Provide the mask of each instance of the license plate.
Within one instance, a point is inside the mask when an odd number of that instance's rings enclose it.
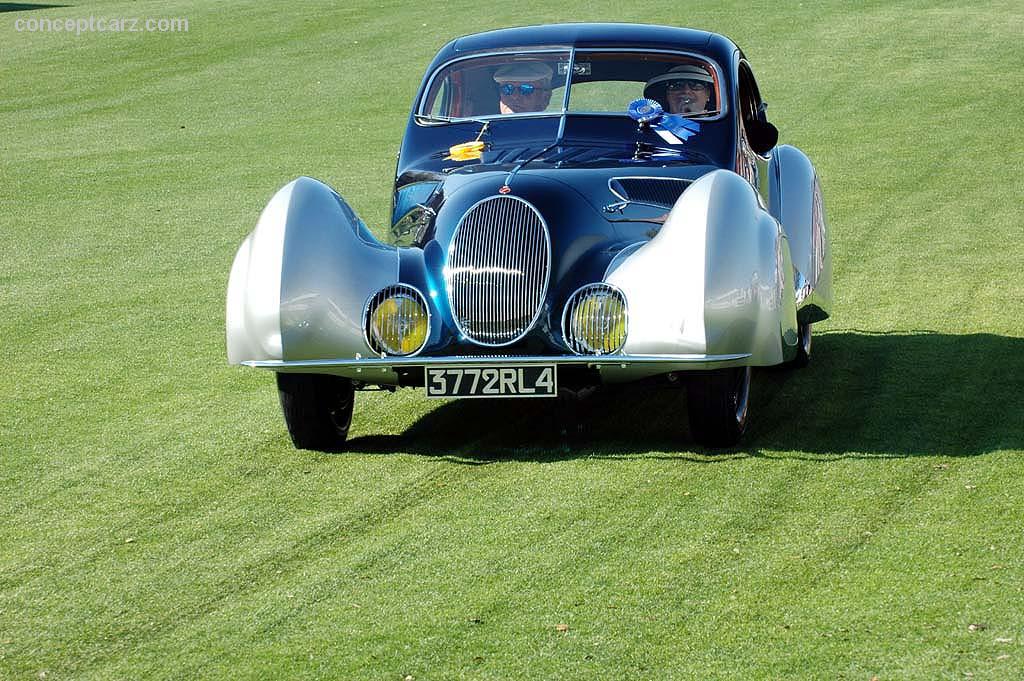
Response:
[[[426,391],[428,397],[493,398],[504,397],[557,397],[557,368],[555,364],[545,365],[501,366],[469,366],[426,368]]]

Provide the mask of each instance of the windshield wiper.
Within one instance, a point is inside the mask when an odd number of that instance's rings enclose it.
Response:
[[[686,118],[690,118],[702,116],[708,116],[720,114],[722,110],[709,110],[705,111],[695,112],[676,114],[672,114],[682,116]]]
[[[490,121],[486,119],[470,117],[453,117],[440,115],[426,114],[414,114],[414,118],[417,122],[436,123],[469,123],[474,122],[483,125],[487,125]]]

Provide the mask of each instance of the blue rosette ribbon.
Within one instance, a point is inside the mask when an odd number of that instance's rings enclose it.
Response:
[[[645,98],[639,98],[631,102],[628,106],[628,115],[639,123],[649,123],[658,119],[664,115],[663,107],[656,100]]]
[[[681,144],[700,132],[700,124],[683,116],[674,114],[665,114],[663,108],[657,101],[646,98],[639,98],[630,103],[627,110],[630,117],[640,123],[649,125],[662,139],[671,144]]]

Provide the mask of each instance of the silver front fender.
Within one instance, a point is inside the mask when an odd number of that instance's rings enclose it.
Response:
[[[718,356],[740,354],[750,357],[744,363],[756,366],[779,364],[793,354],[796,342],[796,319],[792,265],[787,241],[777,221],[763,209],[752,187],[736,173],[720,169],[698,179],[679,197],[660,232],[606,276],[607,281],[622,290],[630,306],[629,329],[623,353],[629,355],[690,354]]]
[[[370,296],[398,279],[399,258],[397,249],[379,244],[344,200],[326,184],[304,176],[281,188],[267,204],[253,232],[245,239],[236,256],[229,280],[226,317],[228,358],[230,363],[367,356],[372,353],[363,335],[363,309]]]

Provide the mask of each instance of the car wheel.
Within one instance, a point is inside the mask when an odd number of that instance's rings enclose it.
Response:
[[[277,373],[277,384],[280,402],[289,433],[296,448],[328,452],[341,450],[347,437],[354,405],[354,389],[351,380],[331,375],[309,374]]]
[[[749,411],[749,400],[752,369],[748,367],[717,370],[690,376],[687,385],[687,401],[690,427],[693,438],[699,444],[710,447],[728,447],[737,444],[746,431]]]
[[[798,325],[798,347],[796,356],[785,365],[791,368],[799,368],[806,367],[810,360],[812,341],[812,325],[808,323]]]

